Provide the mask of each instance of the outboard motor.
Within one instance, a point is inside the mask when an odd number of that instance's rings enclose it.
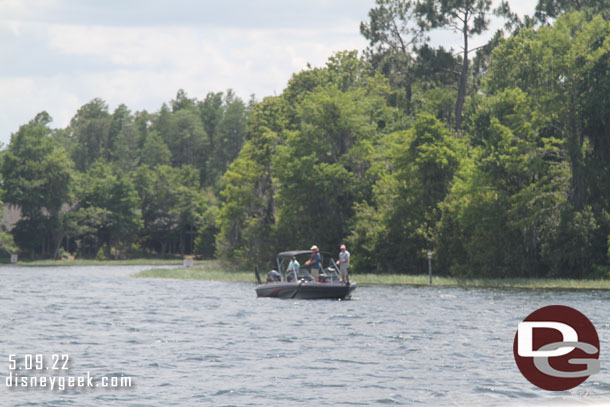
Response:
[[[280,282],[281,280],[281,274],[276,270],[272,270],[268,273],[266,281],[267,283],[276,282]]]

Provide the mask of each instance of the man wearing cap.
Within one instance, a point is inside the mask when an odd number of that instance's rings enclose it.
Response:
[[[306,262],[305,261],[305,266],[310,266],[312,276],[315,282],[319,282],[319,276],[321,269],[321,259],[318,247],[314,244],[310,249],[312,252],[311,258]]]
[[[345,283],[349,282],[349,271],[350,253],[346,249],[345,243],[340,246],[339,260],[335,264],[339,265],[341,277],[342,282]]]

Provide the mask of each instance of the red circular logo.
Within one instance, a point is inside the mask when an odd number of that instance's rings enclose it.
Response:
[[[600,352],[599,339],[595,328],[588,318],[580,312],[570,307],[558,305],[553,305],[538,309],[525,318],[519,325],[513,344],[513,350],[516,363],[523,376],[533,384],[545,390],[556,391],[568,390],[581,384],[591,375],[599,372],[599,356]]]

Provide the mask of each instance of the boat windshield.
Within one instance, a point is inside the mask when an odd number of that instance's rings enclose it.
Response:
[[[301,281],[314,281],[311,272],[310,267],[304,265],[311,257],[311,251],[305,250],[282,252],[277,256],[277,264],[281,277],[282,281],[290,282]],[[322,267],[320,274],[320,282],[333,283],[341,282],[339,270],[332,256],[330,253],[320,252]],[[291,263],[293,255],[299,264],[299,266],[295,268]]]

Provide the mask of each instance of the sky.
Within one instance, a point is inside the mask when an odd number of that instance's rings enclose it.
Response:
[[[0,0],[0,99],[0,143],[9,144],[11,135],[45,109],[54,119],[50,127],[65,128],[79,108],[96,97],[107,101],[111,112],[121,103],[133,111],[145,110],[155,112],[175,97],[178,90],[183,88],[190,97],[203,99],[208,92],[222,92],[232,88],[244,101],[254,94],[258,100],[266,96],[280,94],[293,74],[311,66],[322,66],[336,51],[365,49],[368,43],[359,33],[360,22],[368,20],[368,11],[376,5],[374,0]],[[460,41],[459,35],[446,30],[433,34],[433,41],[458,48]],[[513,0],[510,5],[520,13],[532,14],[535,3],[529,0]]]

